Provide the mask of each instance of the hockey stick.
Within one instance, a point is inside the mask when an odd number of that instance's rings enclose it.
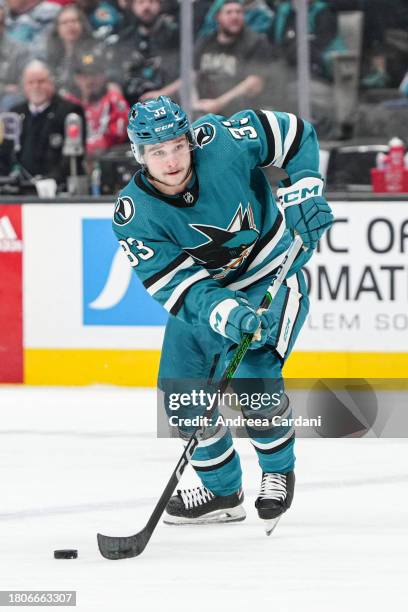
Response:
[[[142,553],[150,539],[186,467],[190,461],[195,450],[199,443],[202,427],[198,426],[192,434],[174,471],[145,527],[137,534],[127,537],[114,537],[97,534],[98,545],[101,555],[108,559],[113,560],[136,557]],[[266,309],[270,306],[295,259],[302,247],[302,238],[296,236],[283,261],[272,278],[269,286],[259,308]],[[245,334],[236,349],[227,368],[218,386],[219,392],[223,392],[238,368],[253,339],[253,334]],[[217,408],[215,403],[211,410],[207,411],[206,418],[210,418]]]

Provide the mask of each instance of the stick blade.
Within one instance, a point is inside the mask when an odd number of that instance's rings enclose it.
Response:
[[[125,537],[112,537],[97,533],[97,538],[99,550],[102,556],[110,560],[116,560],[135,557],[140,555],[144,550],[150,538],[150,533],[145,527],[143,530],[133,536]]]

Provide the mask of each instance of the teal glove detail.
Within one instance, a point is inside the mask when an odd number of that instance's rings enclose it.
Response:
[[[251,306],[244,295],[245,294],[237,293],[235,298],[228,298],[219,302],[212,308],[210,316],[210,324],[213,330],[237,344],[241,341],[243,334],[254,334],[257,332],[255,337],[249,348],[253,350],[261,347],[265,344],[272,332],[275,321],[274,317],[271,311],[265,310],[257,313],[252,305]]]
[[[298,179],[289,187],[281,188],[277,190],[278,199],[285,212],[286,223],[288,228],[298,233],[303,238],[304,246],[308,249],[314,249],[322,235],[333,224],[333,215],[329,205],[323,196],[323,181],[318,173],[310,171],[303,171],[294,175],[291,179]]]

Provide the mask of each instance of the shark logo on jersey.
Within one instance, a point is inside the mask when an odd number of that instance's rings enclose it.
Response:
[[[135,213],[135,207],[132,199],[128,196],[124,196],[118,198],[115,208],[113,220],[115,224],[121,226],[125,225],[130,222],[133,218]]]
[[[241,203],[235,213],[230,223],[226,229],[209,225],[189,224],[192,228],[204,235],[209,239],[204,243],[196,247],[184,248],[184,251],[188,253],[208,269],[217,271],[212,276],[217,279],[224,278],[229,272],[238,268],[249,254],[259,235],[259,231],[256,227],[251,204],[250,203],[244,212]]]
[[[195,138],[199,148],[203,148],[204,146],[208,144],[214,139],[216,131],[215,126],[208,123],[204,123],[194,129]]]

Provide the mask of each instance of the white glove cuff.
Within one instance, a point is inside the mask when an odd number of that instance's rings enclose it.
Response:
[[[321,196],[323,195],[324,183],[322,179],[315,177],[305,177],[295,183],[289,187],[285,188],[279,188],[277,191],[277,197],[284,210],[289,207],[294,205],[298,205],[309,198]]]
[[[211,328],[225,337],[228,337],[225,332],[225,328],[228,321],[228,318],[232,310],[241,304],[238,301],[232,298],[227,298],[218,303],[215,307],[211,312],[209,320]]]

